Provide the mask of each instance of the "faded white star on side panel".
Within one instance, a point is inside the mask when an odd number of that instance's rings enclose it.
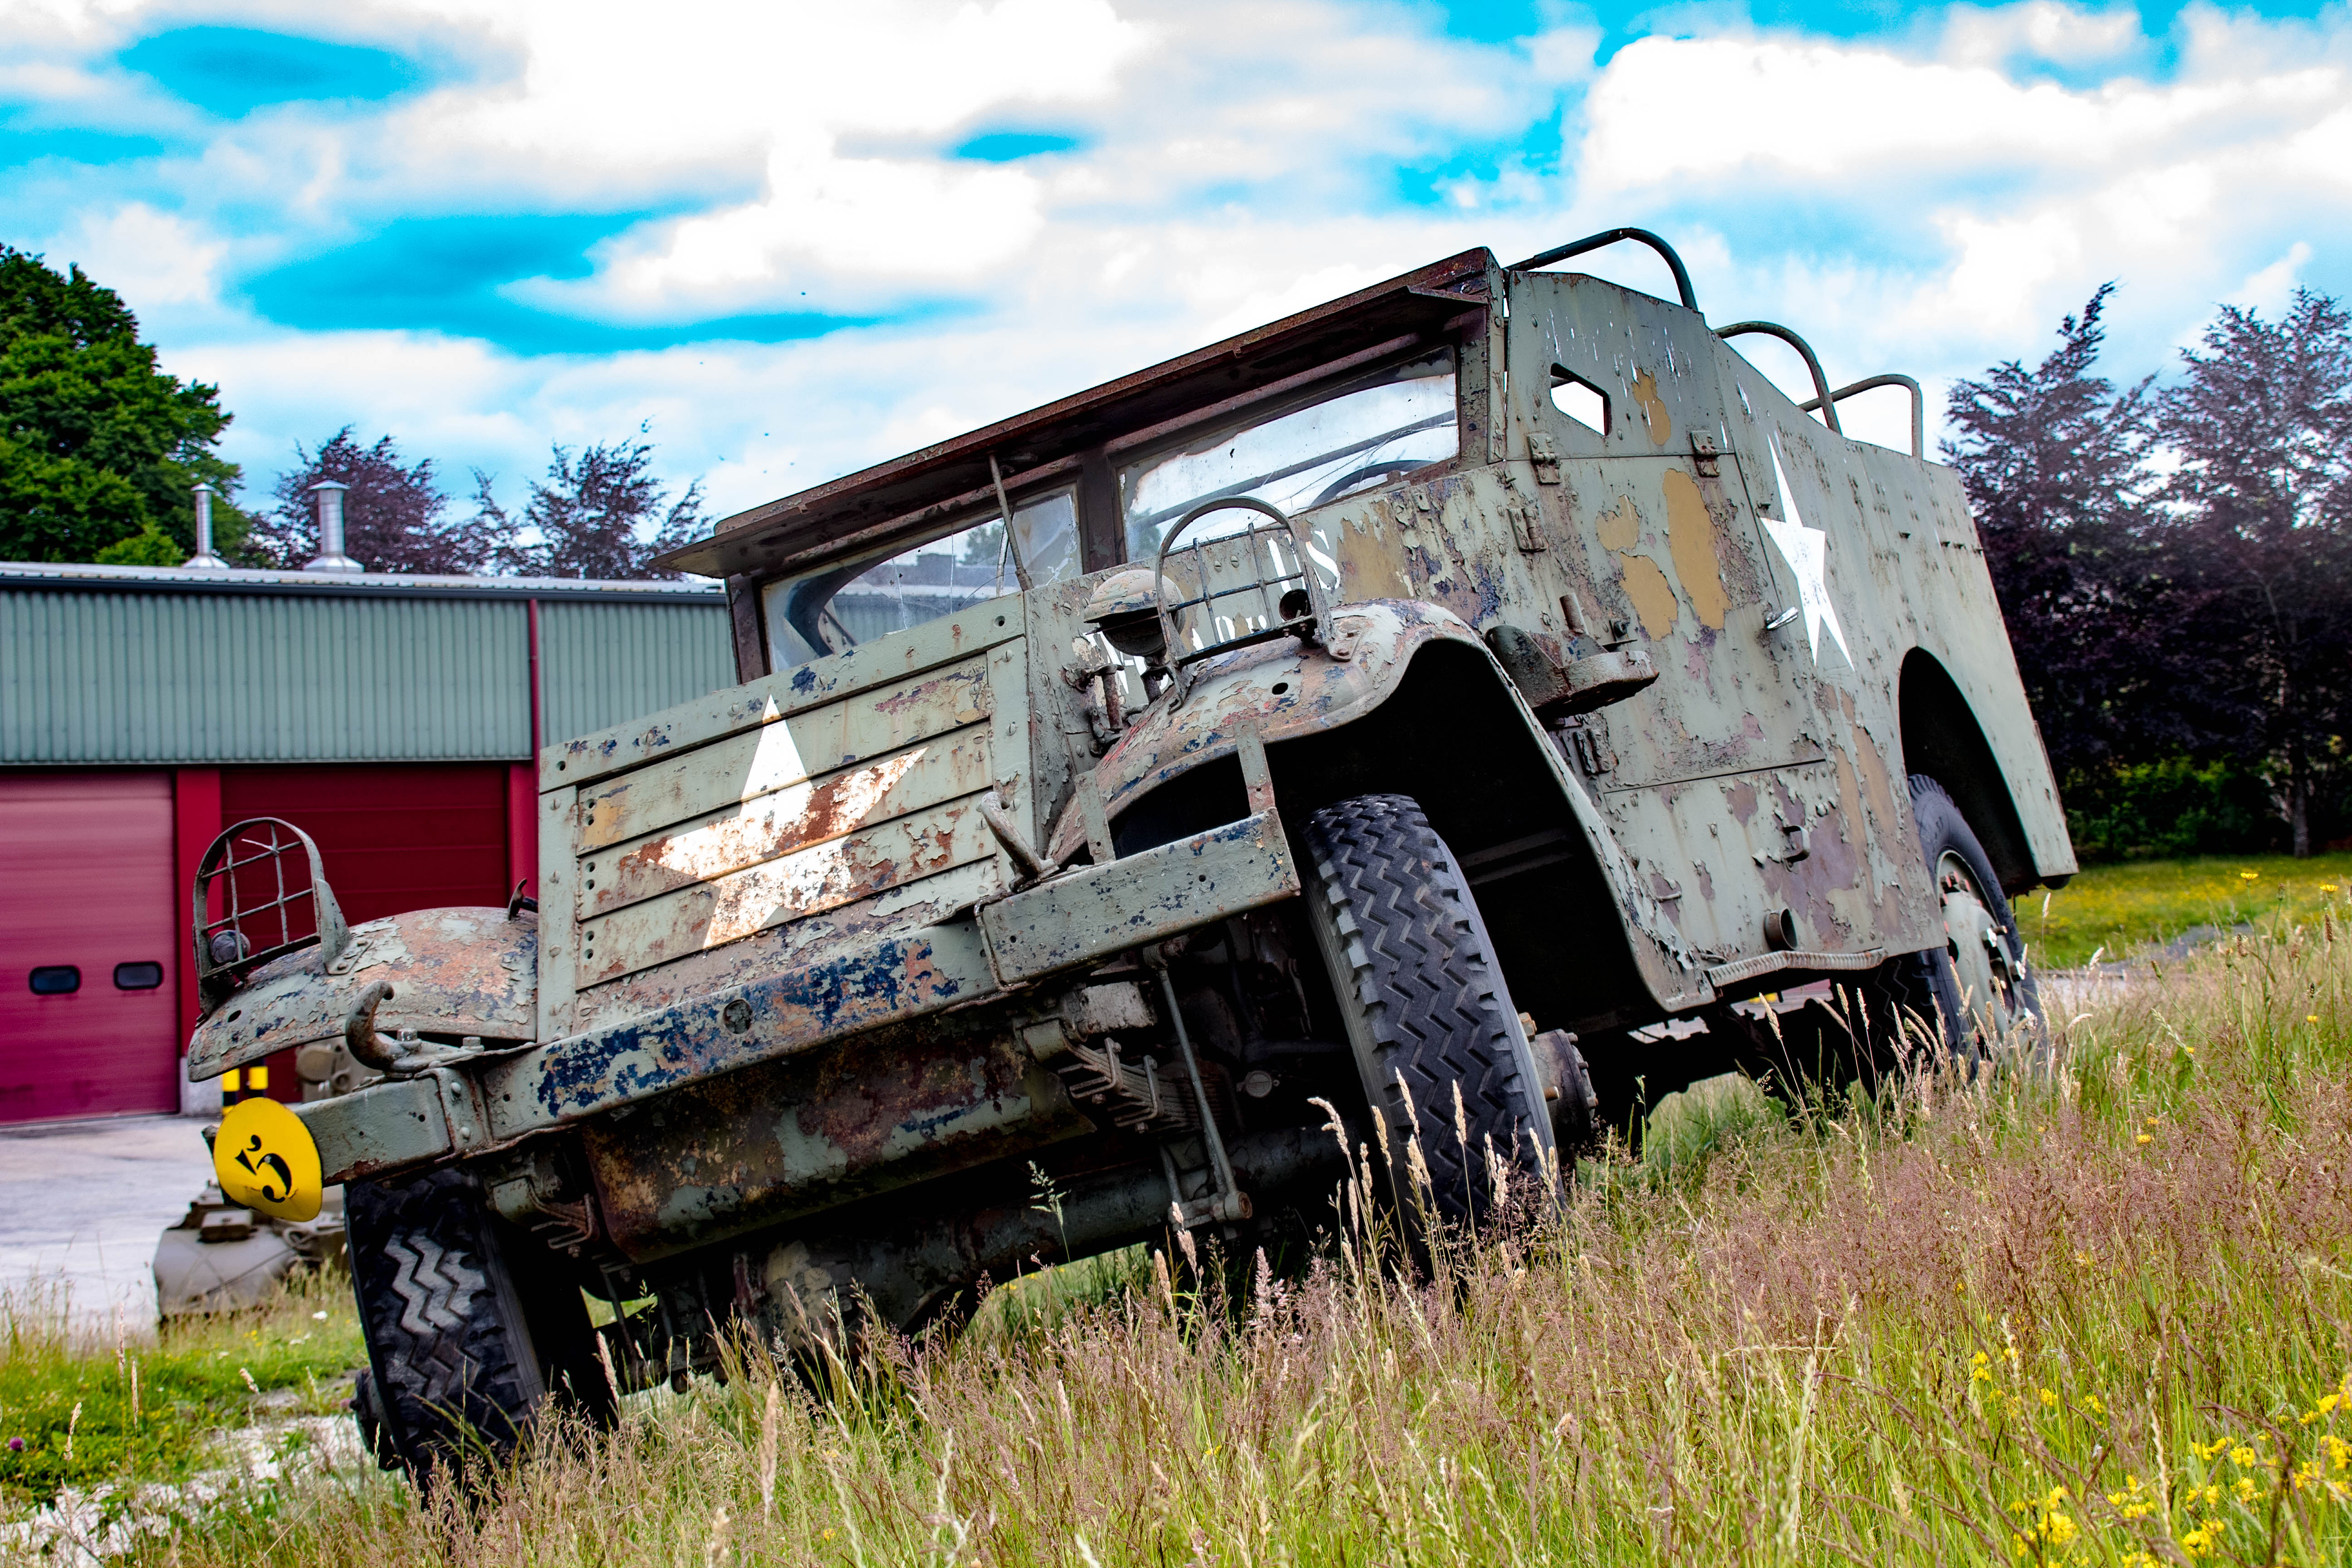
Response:
[[[1803,522],[1781,461],[1777,437],[1769,437],[1782,517],[1763,516],[1761,524],[1788,563],[1797,582],[1801,607],[1811,652],[1818,663],[1820,633],[1824,624],[1851,667],[1853,662],[1826,584],[1827,535],[1824,530],[1809,527]]]

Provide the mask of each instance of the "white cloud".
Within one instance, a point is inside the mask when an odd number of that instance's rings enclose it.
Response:
[[[84,213],[73,228],[37,247],[57,260],[75,262],[100,281],[148,307],[217,307],[221,268],[231,247],[200,226],[140,201],[112,210]]]
[[[2137,48],[2143,38],[2137,12],[2128,8],[2094,12],[2050,0],[2028,0],[2022,4],[1990,8],[1956,5],[1947,15],[1940,53],[1951,62],[1999,67],[2020,58],[2078,67],[2113,60]]]
[[[2297,241],[2282,256],[2253,272],[2222,297],[2230,303],[2275,319],[2282,317],[2292,307],[2293,296],[2300,281],[2299,275],[2313,258],[2313,247],[2306,242]]]
[[[1511,259],[1589,230],[1637,222],[1678,243],[1713,320],[1761,315],[1804,330],[1839,381],[1904,368],[1937,387],[2000,358],[2039,355],[2054,321],[2109,277],[2126,283],[2112,321],[2118,373],[2154,366],[2221,299],[2267,300],[2299,279],[2342,289],[2352,263],[2352,33],[2339,6],[2319,23],[2275,23],[2195,5],[2181,15],[2162,71],[2134,13],[2044,1],[1950,10],[1888,38],[1839,39],[1752,28],[1737,12],[1695,10],[1597,66],[1598,28],[1570,17],[1513,47],[1442,37],[1427,8],[1328,0],[878,0],[855,6],[707,5],[652,13],[612,0],[404,0],[339,11],[334,37],[394,47],[415,36],[473,67],[375,110],[288,104],[207,131],[201,153],[61,194],[52,184],[0,214],[125,291],[177,372],[219,381],[255,481],[346,420],[436,458],[455,481],[474,464],[499,469],[509,492],[545,465],[547,445],[624,437],[647,419],[670,482],[707,474],[714,504],[730,511],[1069,392],[1481,242]],[[632,325],[797,310],[898,318],[803,342],[530,358],[420,330],[299,333],[254,319],[238,282],[275,261],[364,239],[396,216],[659,211],[594,250],[587,278],[512,281],[506,297],[571,317]],[[110,4],[0,10],[0,85],[38,102],[177,114],[90,51],[197,20],[316,32],[299,8],[205,10]],[[1067,133],[1080,144],[1049,157],[993,165],[945,156],[965,136],[1002,129]],[[1848,428],[1894,446],[1908,442],[1905,399],[1875,394],[1852,405]],[[1625,248],[1576,264],[1664,293],[1664,268]],[[1569,168],[1552,170],[1546,129],[1566,117]],[[1412,170],[1441,200],[1414,205],[1397,194]],[[1802,395],[1775,348],[1742,347]]]

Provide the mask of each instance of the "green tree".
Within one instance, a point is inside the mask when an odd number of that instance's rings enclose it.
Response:
[[[137,320],[115,292],[93,281],[76,266],[61,276],[37,256],[0,244],[0,558],[31,561],[91,561],[175,564],[194,551],[194,486],[205,480],[220,492],[213,510],[215,551],[232,561],[243,556],[247,520],[230,500],[241,474],[213,449],[231,416],[218,406],[216,386],[183,382],[157,369],[153,346],[139,342]]]
[[[591,445],[577,453],[556,445],[545,480],[533,482],[522,520],[517,524],[494,498],[491,476],[476,469],[475,528],[482,537],[505,540],[495,558],[505,571],[537,576],[614,580],[673,577],[652,567],[654,557],[701,537],[708,530],[698,478],[674,500],[650,474],[651,443],[625,440]]]
[[[2201,613],[2184,619],[2172,635],[2198,651],[2221,678],[2197,696],[2211,712],[2239,716],[2239,749],[2265,760],[2280,794],[2295,856],[2310,855],[2346,780],[2352,724],[2352,316],[2331,296],[2299,289],[2283,320],[2268,322],[2253,310],[2224,305],[2198,348],[2181,351],[2186,377],[2163,395],[2158,429],[2179,463],[2165,488],[2173,509],[2166,543],[2182,578],[2200,590]]]

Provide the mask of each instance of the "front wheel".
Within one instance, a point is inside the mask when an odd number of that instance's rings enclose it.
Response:
[[[422,1481],[442,1467],[458,1472],[468,1457],[502,1462],[551,1407],[576,1411],[601,1426],[614,1419],[614,1401],[581,1295],[554,1258],[499,1220],[487,1207],[478,1182],[463,1171],[443,1170],[410,1180],[351,1184],[345,1196],[350,1264],[372,1367],[354,1399],[354,1413],[368,1447],[385,1468],[404,1468]]]
[[[1309,914],[1370,1106],[1387,1123],[1392,1191],[1400,1214],[1415,1212],[1412,1150],[1419,1150],[1434,1213],[1455,1223],[1481,1222],[1503,1201],[1496,1175],[1517,1171],[1546,1185],[1556,1179],[1554,1138],[1539,1078],[1478,909],[1451,851],[1411,797],[1373,794],[1340,802],[1312,814],[1303,837],[1313,878],[1306,894]]]

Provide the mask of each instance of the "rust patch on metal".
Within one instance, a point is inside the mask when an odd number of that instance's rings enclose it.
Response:
[[[1672,418],[1654,376],[1648,369],[1637,373],[1628,387],[1643,415],[1654,445],[1664,447],[1671,441],[1673,434]]]
[[[535,1033],[539,920],[528,911],[510,921],[501,908],[457,907],[412,911],[352,927],[352,942],[323,973],[319,948],[305,949],[271,962],[195,1029],[189,1046],[190,1072],[202,1079],[278,1050],[341,1037],[342,1023],[362,991],[379,979],[392,984],[394,994],[377,1011],[378,1028],[501,1040],[530,1039]]]
[[[811,1056],[751,1068],[678,1089],[626,1121],[590,1123],[582,1141],[609,1235],[630,1256],[645,1259],[912,1183],[950,1169],[1024,1152],[1095,1131],[1057,1079],[1010,1037],[954,1037],[943,1032],[893,1027]]]
[[[1678,614],[1678,603],[1671,581],[1654,561],[1641,554],[1622,554],[1619,558],[1622,566],[1625,587],[1640,617],[1644,634],[1654,641],[1672,632]]]
[[[583,921],[580,926],[580,984],[583,988],[697,951],[733,942],[764,929],[828,910],[964,863],[994,857],[997,846],[971,797],[961,801],[896,820]]]
[[[929,737],[987,720],[992,713],[985,664],[974,661],[881,696],[865,693],[671,756],[580,793],[575,844],[584,855],[903,749]]]
[[[866,765],[779,791],[639,841],[588,855],[581,863],[581,910],[583,917],[604,913],[677,888],[705,882],[989,787],[989,748],[986,730],[975,726]]]
[[[721,947],[699,950],[582,992],[576,1027],[585,1031],[671,1009],[695,997],[730,990],[774,974],[869,947],[884,938],[904,936],[938,923],[1004,889],[999,862],[991,858],[907,884],[827,912],[765,929]]]
[[[1631,496],[1620,497],[1614,507],[1601,512],[1596,521],[1596,536],[1604,547],[1616,552],[1631,551],[1639,544],[1641,522]]]
[[[1678,469],[1669,469],[1664,477],[1669,551],[1682,588],[1701,625],[1718,630],[1723,627],[1728,605],[1719,558],[1719,538],[1716,522],[1692,477]]]

